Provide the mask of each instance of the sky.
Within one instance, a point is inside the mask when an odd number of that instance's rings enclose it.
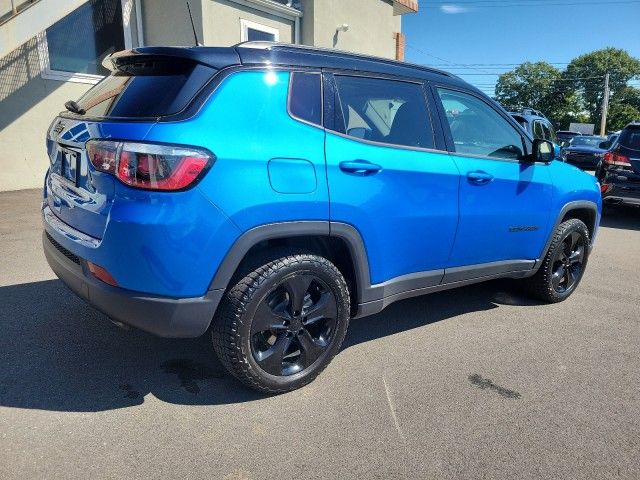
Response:
[[[563,70],[574,57],[610,46],[627,50],[632,55],[640,59],[640,0],[419,0],[419,13],[403,15],[402,28],[406,36],[405,59],[409,62],[435,66],[460,76],[492,96],[499,73],[508,71],[524,61],[546,61]],[[634,81],[633,85],[640,86],[640,82]]]

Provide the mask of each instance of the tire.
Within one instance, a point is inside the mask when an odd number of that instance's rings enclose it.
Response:
[[[525,288],[532,296],[549,303],[557,303],[565,300],[574,292],[581,280],[587,265],[590,241],[588,227],[579,219],[570,219],[558,225],[546,255],[539,269],[534,276],[523,280]]]
[[[306,385],[317,377],[339,351],[347,331],[350,315],[350,299],[346,282],[339,270],[328,260],[319,256],[307,254],[291,254],[268,262],[248,273],[227,291],[213,322],[212,335],[213,345],[218,357],[227,370],[244,384],[258,391],[273,394],[288,392]]]

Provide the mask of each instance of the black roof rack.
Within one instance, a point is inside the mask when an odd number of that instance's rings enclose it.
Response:
[[[235,47],[239,49],[245,49],[268,50],[274,52],[285,52],[298,53],[301,55],[311,55],[313,54],[340,59],[360,61],[375,62],[386,65],[420,70],[424,72],[441,75],[452,78],[457,78],[455,75],[438,69],[422,65],[399,61],[386,58],[363,54],[349,52],[327,48],[266,41],[249,41],[237,44]]]

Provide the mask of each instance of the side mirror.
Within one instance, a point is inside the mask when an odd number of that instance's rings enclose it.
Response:
[[[604,141],[599,144],[599,148],[604,150],[608,150],[610,148],[611,144],[609,141]]]
[[[555,157],[555,149],[553,143],[549,141],[541,139],[534,139],[533,144],[533,157],[535,162],[541,162],[547,164],[553,161]]]

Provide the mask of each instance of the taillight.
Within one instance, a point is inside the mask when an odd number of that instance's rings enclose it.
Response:
[[[97,170],[115,175],[121,182],[132,187],[144,189],[169,191],[185,189],[199,179],[211,165],[214,159],[212,155],[206,151],[196,148],[155,144],[93,140],[87,143],[87,151],[90,161]]]
[[[627,156],[614,152],[606,152],[603,157],[603,162],[610,165],[627,166],[631,166],[630,160]]]

